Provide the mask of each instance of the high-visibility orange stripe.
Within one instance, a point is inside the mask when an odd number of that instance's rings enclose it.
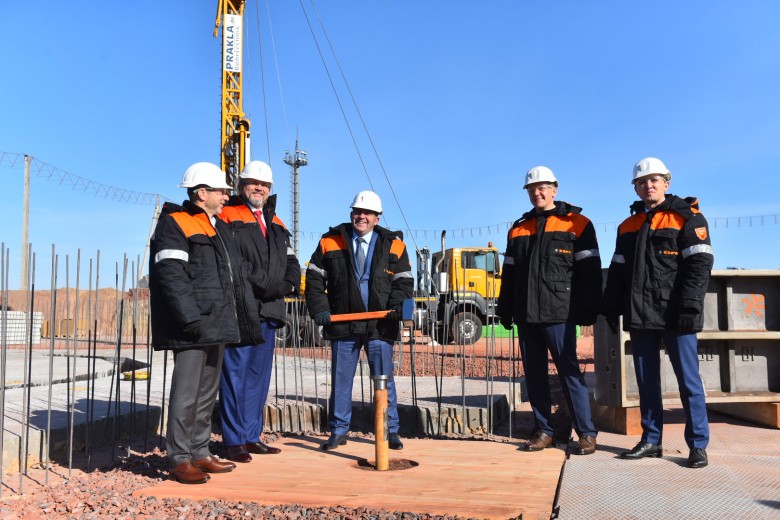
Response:
[[[404,242],[399,239],[394,239],[391,245],[390,254],[392,255],[394,254],[397,258],[401,258],[402,255],[405,250],[405,246]]]
[[[256,218],[249,208],[244,205],[237,205],[235,206],[227,206],[223,207],[222,212],[218,215],[220,219],[228,223],[235,221],[239,221],[247,223],[256,223]]]
[[[655,230],[660,229],[674,229],[681,230],[685,224],[686,220],[683,216],[676,212],[670,211],[661,211],[654,215],[650,224],[650,228]],[[638,231],[646,221],[646,217],[644,213],[637,213],[622,223],[619,227],[619,234],[629,233]]]
[[[684,217],[677,213],[664,211],[665,212],[660,212],[654,215],[651,224],[651,229],[663,229],[670,228],[680,230],[684,225],[686,221]]]
[[[512,228],[509,234],[509,239],[516,238],[522,236],[531,236],[537,234],[537,224],[535,219],[531,220],[527,220]]]
[[[578,237],[580,236],[589,222],[586,217],[578,214],[570,214],[565,217],[556,216],[552,216],[547,219],[545,226],[545,232],[556,232],[558,231],[574,233]]]
[[[203,234],[209,237],[215,236],[216,232],[205,213],[199,213],[194,215],[184,212],[178,212],[170,214],[170,215],[177,223],[187,238],[189,238],[197,234]]]
[[[286,227],[282,220],[276,215],[273,216],[272,222],[283,227],[285,230],[286,228]]]
[[[626,233],[637,232],[641,228],[646,219],[645,213],[638,213],[633,215],[628,219],[621,224],[618,229],[618,233],[622,235]]]
[[[327,254],[328,252],[341,250],[342,251],[346,251],[347,247],[346,243],[341,235],[333,235],[335,236],[326,237],[321,239],[320,244],[323,254]]]
[[[583,232],[589,221],[586,217],[576,214],[570,214],[566,217],[552,216],[547,219],[545,226],[545,232],[570,232],[579,237]],[[509,239],[525,236],[537,235],[537,223],[536,219],[529,219],[521,223],[510,230]]]

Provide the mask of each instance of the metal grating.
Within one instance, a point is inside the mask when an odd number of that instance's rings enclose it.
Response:
[[[566,466],[559,499],[560,511],[559,518],[563,520],[614,519],[667,520],[671,518],[700,519],[725,518],[734,519],[777,520],[780,516],[780,431],[753,425],[710,412],[711,441],[707,450],[710,466],[700,469],[691,469],[686,466],[688,450],[683,438],[684,419],[680,409],[666,412],[667,424],[664,429],[664,458],[627,461],[618,458],[620,452],[630,448],[640,439],[636,436],[625,436],[603,432],[598,435],[599,447],[595,455],[580,457],[572,455]]]

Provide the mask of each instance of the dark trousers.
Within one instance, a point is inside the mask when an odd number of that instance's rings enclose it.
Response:
[[[552,436],[554,431],[551,421],[551,400],[548,371],[548,349],[551,354],[558,372],[564,394],[572,418],[574,429],[580,437],[584,435],[597,436],[597,431],[592,419],[587,386],[579,366],[576,353],[576,325],[571,323],[559,323],[555,324],[518,324],[518,328],[525,376],[530,402],[534,415],[536,430]]]
[[[361,349],[365,347],[371,375],[390,375],[387,385],[388,397],[388,433],[397,433],[399,429],[399,421],[395,383],[393,377],[393,343],[378,339],[367,341],[365,334],[345,338],[331,341],[332,357],[332,363],[331,382],[332,386],[329,404],[329,426],[332,433],[343,435],[349,432],[352,410],[352,396],[353,382]]]
[[[642,440],[657,445],[662,445],[663,409],[661,382],[660,344],[662,339],[677,379],[681,401],[686,415],[686,423],[684,434],[689,449],[706,448],[709,440],[709,429],[703,384],[700,376],[696,334],[681,334],[674,330],[630,330],[636,376],[639,390],[641,420],[643,431]]]
[[[170,465],[174,467],[189,460],[197,460],[210,456],[209,445],[212,429],[211,417],[218,391],[224,348],[223,344],[211,346],[174,350],[174,363],[169,400],[166,447]]]
[[[220,385],[220,414],[224,445],[232,446],[259,441],[263,428],[263,413],[269,389],[274,357],[275,330],[271,328],[264,322],[261,327],[264,344],[233,347],[226,347]]]

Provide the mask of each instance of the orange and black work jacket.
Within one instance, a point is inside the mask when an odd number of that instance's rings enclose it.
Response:
[[[149,279],[152,331],[152,344],[155,350],[174,349],[237,343],[241,334],[247,334],[258,344],[262,342],[258,312],[247,277],[247,273],[228,225],[216,218],[213,226],[208,215],[199,207],[186,200],[182,206],[165,203],[150,243]]]
[[[604,315],[624,316],[623,329],[676,329],[680,313],[699,316],[693,330],[700,331],[703,325],[703,302],[714,260],[706,218],[699,212],[697,199],[692,197],[683,199],[670,194],[655,208],[646,212],[643,201],[636,201],[631,207],[632,215],[619,225],[615,253],[610,264],[604,298]]]
[[[414,281],[406,248],[399,233],[377,226],[372,230],[377,236],[369,270],[368,309],[364,305],[357,279],[353,246],[353,229],[351,223],[343,223],[324,234],[311,258],[307,270],[305,295],[309,313],[312,317],[325,310],[333,314],[339,314],[394,309],[402,307],[403,301],[412,297]],[[326,339],[336,339],[355,334],[366,334],[370,340],[380,338],[393,343],[399,335],[399,320],[380,319],[335,323],[325,326],[323,330]]]
[[[290,244],[290,233],[275,213],[277,195],[270,195],[262,209],[267,225],[267,236],[264,236],[257,219],[251,208],[236,196],[232,196],[218,217],[229,224],[240,249],[244,261],[248,264],[248,278],[252,286],[259,310],[261,318],[272,323],[272,327],[279,327],[283,325],[286,315],[284,297],[297,291],[300,284],[300,266]]]
[[[594,323],[600,306],[602,280],[600,259],[595,229],[589,219],[580,214],[581,208],[557,200],[553,209],[541,212],[534,210],[528,212],[515,222],[509,232],[502,273],[502,282],[496,312],[503,322],[528,323],[533,324],[569,322],[586,325]]]

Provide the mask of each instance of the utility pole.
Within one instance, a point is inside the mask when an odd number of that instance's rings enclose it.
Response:
[[[30,166],[32,158],[28,155],[24,155],[24,180],[23,203],[22,228],[21,259],[20,289],[25,291],[28,287],[28,264],[29,218],[30,179]]]
[[[158,193],[157,197],[148,238],[146,244],[143,257],[138,271],[139,275],[138,286],[142,288],[148,288],[148,283],[144,279],[144,273],[147,266],[147,260],[150,248],[150,241],[154,232],[155,228],[161,212],[161,197]]]
[[[293,187],[292,191],[293,201],[292,207],[293,233],[293,250],[296,257],[299,258],[299,168],[308,164],[307,151],[299,150],[297,137],[294,153],[291,155],[289,151],[285,151],[285,156],[283,160],[286,164],[292,167],[293,172],[292,183]]]

